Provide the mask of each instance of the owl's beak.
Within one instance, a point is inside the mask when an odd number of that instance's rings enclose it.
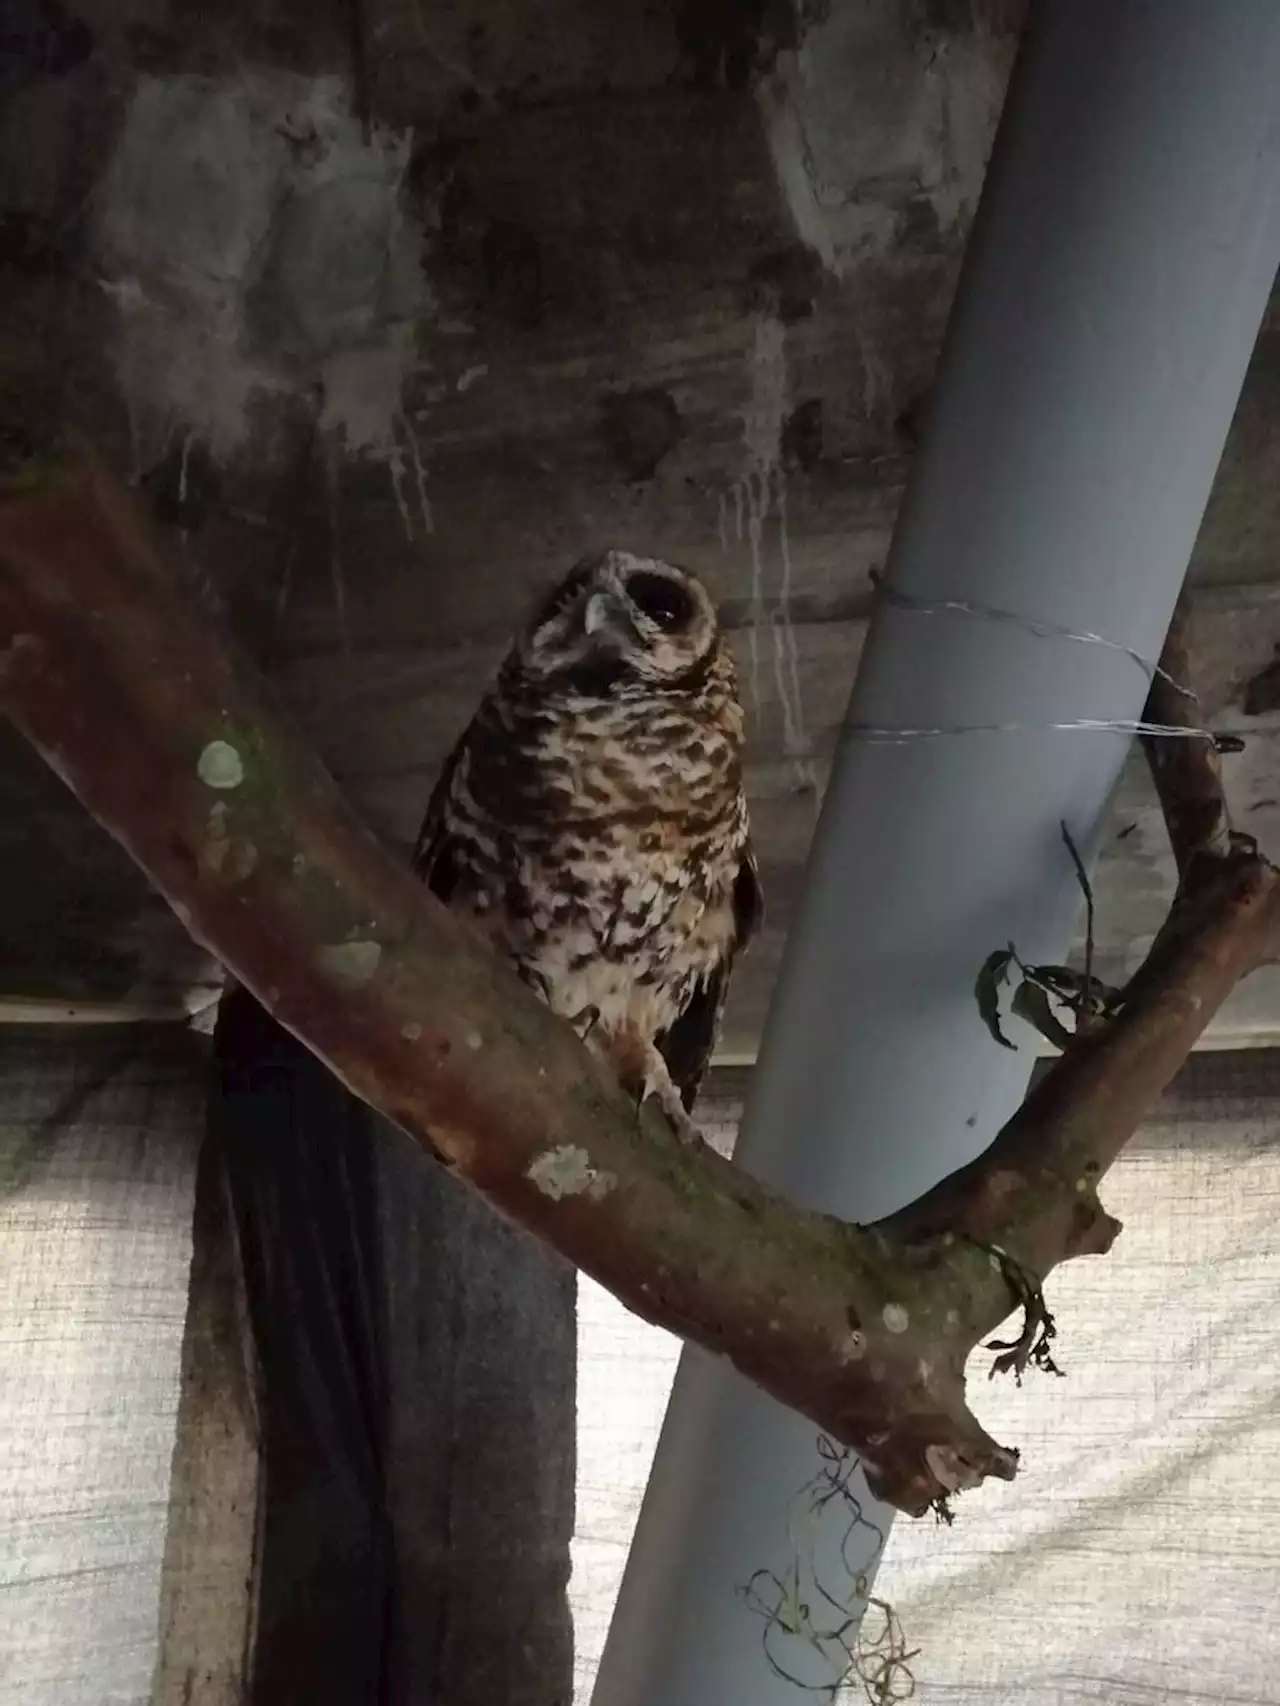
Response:
[[[592,593],[586,604],[583,615],[583,630],[590,639],[602,634],[621,637],[634,635],[634,628],[625,601],[615,593],[603,590]]]

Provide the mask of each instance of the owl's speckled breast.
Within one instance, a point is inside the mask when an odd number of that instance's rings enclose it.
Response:
[[[526,698],[508,686],[493,694],[483,728],[455,772],[448,804],[451,831],[465,848],[462,900],[480,916],[556,1011],[569,1018],[589,1014],[609,1030],[629,1025],[649,1039],[664,1030],[687,1004],[693,988],[719,966],[734,937],[733,885],[748,833],[740,781],[742,722],[730,656],[721,645],[692,692],[634,690],[605,700],[570,693]]]

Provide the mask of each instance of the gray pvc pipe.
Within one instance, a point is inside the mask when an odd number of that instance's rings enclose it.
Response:
[[[890,584],[919,598],[979,600],[1159,654],[1280,258],[1280,5],[1273,0],[1073,0],[1037,6],[1011,90],[948,337],[931,420],[893,547]],[[1114,650],[1035,637],[1009,624],[880,608],[872,627],[752,1090],[738,1158],[800,1200],[860,1221],[892,1211],[981,1150],[1024,1093],[1033,1055],[998,1049],[978,1022],[972,984],[984,955],[1012,938],[1029,957],[1062,958],[1079,910],[1079,892],[1058,831],[1063,818],[1089,847],[1129,745],[1119,734],[1051,731],[1055,721],[1140,716],[1147,686],[1141,668]],[[816,1469],[815,1430],[697,1351],[685,1351],[593,1699],[595,1706],[796,1706],[796,1688],[773,1675],[761,1650],[762,1625],[736,1591],[756,1568],[786,1569],[788,1501]],[[857,737],[856,724],[932,726],[1015,722],[1022,731],[875,745]]]

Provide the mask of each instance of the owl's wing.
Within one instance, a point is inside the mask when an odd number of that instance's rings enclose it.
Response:
[[[449,831],[447,806],[457,772],[476,725],[474,719],[457,741],[441,769],[428,803],[412,856],[412,868],[436,898],[445,904],[449,902],[459,874],[456,860],[457,844]]]
[[[743,849],[732,892],[735,932],[726,952],[707,978],[698,985],[690,1001],[670,1027],[654,1040],[687,1111],[691,1111],[713,1053],[735,959],[760,928],[764,909],[757,864],[749,843]]]

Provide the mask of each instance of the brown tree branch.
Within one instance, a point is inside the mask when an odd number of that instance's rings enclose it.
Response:
[[[1143,746],[1162,809],[1180,879],[1185,878],[1192,863],[1201,852],[1223,856],[1231,850],[1232,828],[1223,788],[1217,744],[1208,740],[1143,736]],[[1191,665],[1185,604],[1178,606],[1162,651],[1161,673],[1154,677],[1148,701],[1148,719],[1152,724],[1195,731],[1204,726],[1199,702],[1191,690]]]
[[[946,1229],[1007,1247],[1028,1270],[1042,1277],[1068,1255],[1108,1249],[1120,1228],[1097,1201],[1097,1183],[1171,1081],[1209,1022],[1239,981],[1275,956],[1280,940],[1280,872],[1258,853],[1255,841],[1232,830],[1215,742],[1206,736],[1199,702],[1189,688],[1191,672],[1186,601],[1176,609],[1145,708],[1147,722],[1188,731],[1187,736],[1144,736],[1143,744],[1177,863],[1181,883],[1169,916],[1141,968],[1127,984],[1119,1010],[1102,1023],[1091,1022],[1033,1090],[984,1155],[885,1223],[897,1237]]]
[[[1241,846],[1202,861],[1119,1014],[1073,1046],[983,1157],[899,1216],[863,1229],[794,1207],[711,1152],[681,1147],[655,1111],[636,1112],[590,1054],[466,925],[433,900],[360,823],[332,781],[163,558],[126,496],[88,453],[77,451],[0,497],[0,706],[145,870],[190,930],[349,1086],[509,1216],[549,1242],[640,1314],[730,1359],[741,1372],[863,1456],[874,1489],[904,1510],[918,1514],[956,1488],[1015,1473],[1016,1455],[987,1437],[964,1404],[966,1355],[1061,1259],[1107,1246],[1116,1228],[1097,1201],[1096,1183],[1235,982],[1274,948],[1280,912],[1275,871]],[[1172,763],[1164,785],[1175,794],[1192,771]]]

